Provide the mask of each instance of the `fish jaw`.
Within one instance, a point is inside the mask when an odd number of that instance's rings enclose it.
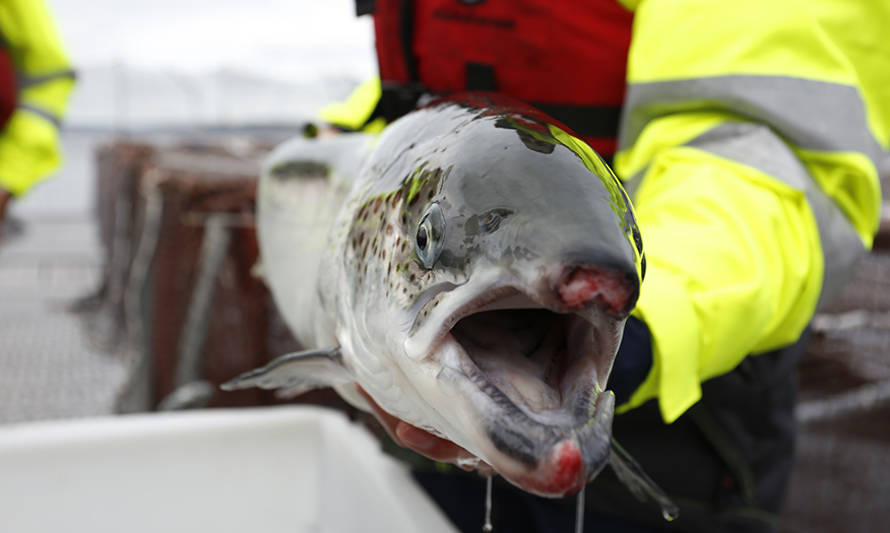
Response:
[[[543,496],[560,497],[577,493],[603,469],[609,457],[611,428],[614,400],[614,396],[609,392],[600,398],[607,398],[601,407],[602,413],[594,417],[589,427],[581,428],[581,434],[564,440],[556,444],[547,455],[530,474],[519,473],[514,479],[508,478],[511,482],[527,491]]]
[[[551,274],[555,282],[542,284],[542,290],[522,289],[528,285],[481,268],[469,282],[448,292],[423,326],[405,341],[405,374],[427,404],[435,405],[442,429],[438,432],[487,462],[502,476],[525,491],[548,497],[560,497],[577,492],[602,469],[608,459],[615,396],[604,389],[623,330],[624,316],[615,315],[615,298],[595,298],[593,285],[602,275],[593,269],[578,271],[578,266]],[[524,330],[525,339],[508,339],[510,329]],[[418,372],[418,364],[435,371]]]
[[[448,390],[450,411],[446,417],[470,422],[446,436],[486,462],[508,481],[525,491],[544,497],[558,498],[576,493],[599,473],[608,461],[615,396],[609,391],[603,391],[596,385],[578,395],[568,408],[575,412],[573,417],[562,416],[560,421],[547,423],[546,416],[534,416],[513,402],[475,370],[456,370],[450,363],[445,363],[436,377],[440,388]],[[448,339],[442,351],[454,354],[461,350]]]

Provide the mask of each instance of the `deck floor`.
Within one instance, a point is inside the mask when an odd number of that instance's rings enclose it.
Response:
[[[87,217],[66,217],[60,218],[30,217],[24,221],[22,233],[4,241],[0,249],[0,380],[0,423],[6,423],[110,414],[114,412],[117,398],[131,371],[132,365],[123,356],[106,354],[90,339],[82,317],[70,310],[73,304],[98,288],[101,267],[100,249],[96,240],[94,224]]]

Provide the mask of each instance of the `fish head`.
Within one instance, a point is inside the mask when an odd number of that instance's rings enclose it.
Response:
[[[493,466],[502,476],[528,492],[555,497],[575,492],[598,473],[608,459],[614,398],[605,388],[627,317],[636,302],[644,268],[642,245],[632,207],[619,181],[594,151],[556,122],[516,103],[450,100],[411,115],[413,133],[427,122],[437,129],[398,154],[385,143],[401,146],[405,140],[384,137],[377,151],[379,172],[393,174],[388,187],[380,176],[368,190],[348,238],[347,262],[351,256],[358,272],[351,307],[369,307],[362,331],[389,344],[386,348],[368,338],[349,342],[385,351],[406,382],[396,398],[362,383],[384,409],[461,445]]]

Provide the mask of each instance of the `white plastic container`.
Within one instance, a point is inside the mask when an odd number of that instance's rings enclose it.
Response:
[[[289,407],[140,415],[0,427],[0,531],[11,533],[87,532],[92,533],[243,532],[281,533],[371,532],[450,533],[455,531],[425,494],[420,491],[404,467],[383,454],[372,436],[334,411],[309,407]]]

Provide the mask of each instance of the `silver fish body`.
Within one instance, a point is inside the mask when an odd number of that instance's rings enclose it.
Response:
[[[592,150],[551,119],[521,104],[485,94],[471,94],[434,103],[393,123],[379,136],[353,135],[319,141],[295,141],[278,148],[265,167],[258,195],[258,229],[264,276],[287,323],[304,346],[329,350],[289,356],[228,383],[229,388],[260,386],[301,391],[317,386],[333,385],[348,401],[367,409],[356,382],[390,414],[453,441],[493,466],[497,472],[526,491],[553,497],[576,492],[609,460],[614,396],[605,388],[626,318],[636,301],[645,263],[632,206],[618,180]]]

